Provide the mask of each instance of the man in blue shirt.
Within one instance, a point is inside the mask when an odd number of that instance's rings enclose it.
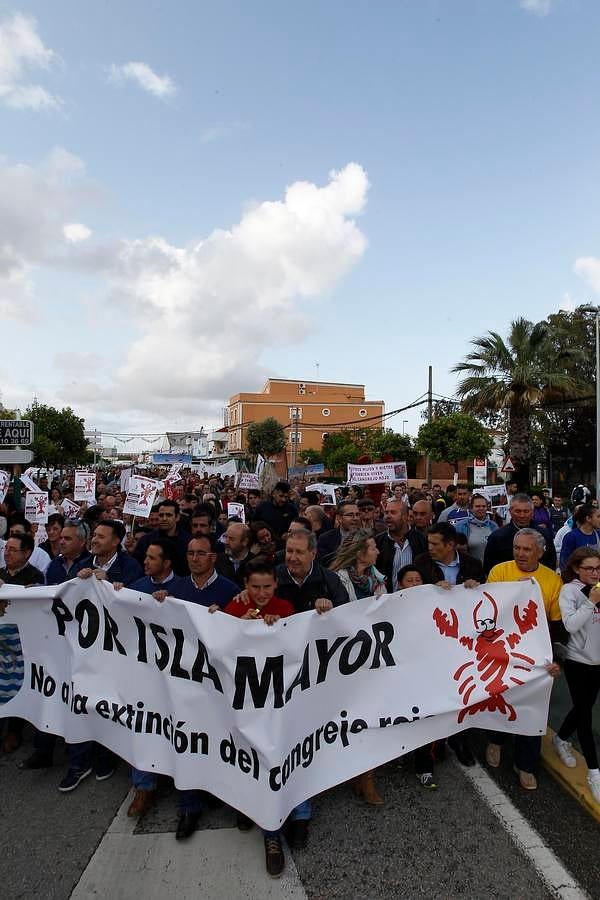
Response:
[[[86,545],[89,539],[89,528],[83,521],[74,519],[67,519],[62,529],[59,548],[60,552],[52,561],[46,572],[46,584],[51,585],[58,585],[75,577],[81,569],[91,567],[92,557]]]
[[[166,559],[164,566],[160,567],[158,556],[169,556],[168,543],[156,539],[147,548],[145,560],[146,577],[132,584],[131,588],[153,594],[159,602],[163,602],[168,595],[207,607],[212,612],[223,609],[240,591],[239,586],[215,572],[218,547],[216,537],[212,534],[193,537],[187,546],[187,560],[191,574],[185,577],[168,579],[168,567]],[[202,811],[201,794],[200,790],[180,790],[178,794],[178,808],[179,816],[176,832],[176,840],[187,839],[196,830]],[[134,798],[128,810],[128,817],[140,817],[150,810],[155,803],[156,789],[156,774],[133,769],[132,773],[135,792]],[[158,577],[167,573],[167,579],[158,583]],[[156,566],[156,573],[153,577],[150,573]]]
[[[141,592],[154,595],[158,591],[164,591],[165,595],[178,596],[175,592],[178,585],[186,580],[176,576],[173,571],[173,566],[177,556],[177,548],[171,540],[163,538],[156,538],[147,546],[144,562],[144,576],[136,580],[129,585],[130,589]],[[121,585],[114,584],[115,588],[119,589]]]
[[[223,609],[240,591],[239,586],[216,572],[215,567],[218,549],[218,544],[213,534],[197,536],[190,541],[187,548],[187,560],[191,575],[180,579],[172,595],[187,601],[197,603],[210,609],[215,608]]]

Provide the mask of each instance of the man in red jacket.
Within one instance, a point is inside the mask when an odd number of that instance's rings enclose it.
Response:
[[[225,612],[245,620],[262,618],[267,625],[272,625],[281,618],[295,614],[295,608],[291,602],[275,595],[277,584],[275,568],[268,560],[259,557],[248,564],[245,574],[246,595],[249,603],[237,598],[232,600],[225,608]],[[269,875],[275,878],[280,876],[284,868],[285,860],[279,831],[264,831],[266,868]],[[253,823],[248,817],[238,812],[237,822],[239,830],[246,831],[252,828]]]

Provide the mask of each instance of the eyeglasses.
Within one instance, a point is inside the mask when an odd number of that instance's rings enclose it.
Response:
[[[595,565],[597,566],[582,566],[580,567],[580,571],[587,572],[599,572],[600,570],[600,565]]]
[[[212,551],[191,551],[187,550],[187,556],[190,557],[196,557],[194,556],[204,557],[212,555]]]

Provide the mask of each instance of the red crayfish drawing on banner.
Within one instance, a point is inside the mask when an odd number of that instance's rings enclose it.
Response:
[[[498,609],[495,601],[491,595],[484,591],[484,599],[480,600],[473,612],[473,621],[476,637],[465,635],[459,636],[459,623],[456,611],[452,608],[449,615],[438,608],[433,611],[433,618],[441,635],[454,639],[473,654],[473,658],[459,667],[454,674],[454,680],[459,682],[458,689],[463,706],[458,715],[458,722],[462,723],[466,716],[485,711],[496,712],[507,715],[510,722],[517,718],[516,711],[503,695],[512,685],[520,685],[525,683],[512,673],[519,670],[528,672],[535,663],[535,659],[514,651],[523,636],[537,626],[537,605],[532,599],[521,612],[516,604],[513,609],[513,617],[518,631],[507,634],[497,626]],[[488,693],[488,697],[469,706],[470,697],[478,687]]]

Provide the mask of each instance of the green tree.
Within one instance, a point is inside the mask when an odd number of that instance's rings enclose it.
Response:
[[[422,452],[431,456],[435,461],[452,462],[456,473],[460,459],[486,458],[493,445],[493,438],[484,426],[472,417],[462,413],[454,413],[425,424],[420,427],[417,438],[417,445]]]
[[[299,460],[302,465],[311,465],[323,463],[323,457],[321,452],[311,449],[303,450],[299,453]]]
[[[406,461],[409,468],[417,463],[419,455],[409,434],[398,434],[391,429],[379,430],[373,429],[368,432],[364,441],[364,452],[371,456],[374,461],[379,460],[386,456],[391,457],[396,461]]]
[[[496,332],[491,331],[471,342],[474,349],[451,371],[464,375],[457,388],[465,412],[479,415],[494,411],[505,411],[507,416],[508,449],[516,468],[515,476],[522,487],[529,483],[530,444],[532,415],[542,404],[559,401],[581,394],[581,384],[575,373],[574,366],[582,351],[565,348],[557,353],[552,344],[550,326],[545,322],[533,323],[520,317],[512,323],[507,342]]]
[[[25,412],[23,418],[31,420],[34,424],[34,440],[31,447],[36,463],[43,465],[69,464],[88,461],[87,442],[84,432],[84,419],[76,415],[70,407],[59,410],[51,406],[35,402]]]
[[[249,452],[255,456],[259,454],[266,457],[267,456],[279,453],[284,450],[286,443],[285,431],[282,425],[273,417],[268,417],[262,421],[252,423],[248,426],[247,433],[247,443]]]
[[[323,442],[322,456],[324,464],[329,470],[332,475],[339,473],[346,475],[346,469],[347,463],[356,463],[361,452],[357,445],[355,436],[353,432],[348,430],[344,430],[337,432],[333,432],[327,435]]]

